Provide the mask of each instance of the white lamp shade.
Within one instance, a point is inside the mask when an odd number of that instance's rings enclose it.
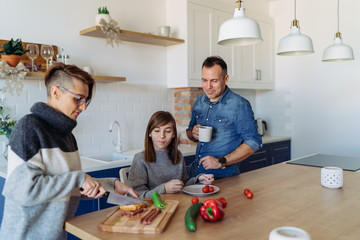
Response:
[[[342,39],[338,37],[336,37],[333,44],[325,49],[323,54],[323,58],[322,61],[337,61],[354,60],[354,58],[353,49],[349,46],[345,44],[342,43]]]
[[[262,42],[261,31],[258,23],[254,20],[245,16],[244,8],[235,8],[234,17],[224,22],[221,26],[219,30],[218,44],[228,46],[243,46],[250,45]]]
[[[277,55],[286,56],[292,56],[303,55],[307,54],[314,53],[312,41],[310,37],[301,33],[299,27],[295,26],[293,26],[292,25],[290,34],[282,38],[279,43],[278,47],[278,51]]]

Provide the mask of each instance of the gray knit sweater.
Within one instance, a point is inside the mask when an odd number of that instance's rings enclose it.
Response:
[[[140,198],[147,198],[151,197],[153,192],[157,191],[160,195],[166,192],[164,187],[165,183],[171,180],[175,179],[182,180],[185,185],[191,185],[195,183],[197,177],[189,178],[183,157],[181,155],[181,162],[175,165],[170,161],[167,151],[156,151],[156,162],[145,162],[144,156],[144,152],[137,153],[134,157],[130,170],[128,180],[128,185],[132,187],[140,193]]]
[[[48,239],[61,240],[66,239],[66,233],[63,228],[65,219],[74,216],[80,197],[79,187],[83,184],[85,176],[81,169],[81,163],[75,138],[71,132],[76,125],[76,122],[43,103],[36,103],[31,109],[32,113],[25,116],[17,122],[12,132],[9,144],[8,165],[7,177],[3,191],[5,198],[4,214],[0,232],[0,240],[35,240]],[[114,189],[114,179],[103,179],[102,184],[109,190]]]

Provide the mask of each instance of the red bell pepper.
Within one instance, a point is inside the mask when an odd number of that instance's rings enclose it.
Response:
[[[200,209],[200,214],[202,218],[206,221],[215,222],[221,220],[224,216],[225,215],[224,211],[220,202],[214,199],[209,199],[205,201],[203,205]]]

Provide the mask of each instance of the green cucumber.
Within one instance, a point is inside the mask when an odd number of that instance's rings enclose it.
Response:
[[[199,215],[201,206],[204,204],[202,203],[194,203],[196,204],[192,204],[188,209],[185,215],[185,224],[188,230],[191,231],[195,231],[197,227],[196,222],[195,222],[198,215]]]
[[[165,208],[165,204],[162,200],[158,192],[154,192],[152,195],[152,200],[156,208],[160,209],[164,209]]]

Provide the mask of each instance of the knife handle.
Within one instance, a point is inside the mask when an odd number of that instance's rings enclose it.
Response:
[[[108,191],[107,190],[103,196],[107,198],[109,197],[110,192]],[[78,189],[81,191],[85,190],[81,187]]]

